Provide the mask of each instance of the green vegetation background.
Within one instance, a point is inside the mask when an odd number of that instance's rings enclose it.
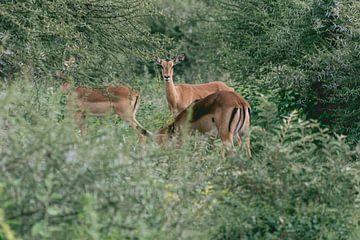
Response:
[[[0,239],[298,239],[360,239],[359,219],[360,93],[360,3],[355,0],[334,1],[296,0],[205,1],[185,0],[111,0],[105,1],[65,0],[53,1],[37,0],[19,1],[1,0],[0,5],[0,73],[1,82],[0,103]],[[128,125],[112,116],[102,119],[88,119],[88,134],[80,136],[65,105],[66,99],[57,88],[63,81],[70,81],[77,85],[100,86],[111,84],[127,84],[141,93],[142,99],[137,118],[145,127],[154,132],[171,120],[167,107],[163,83],[154,64],[155,57],[169,57],[185,52],[187,60],[175,68],[175,82],[197,83],[220,80],[232,86],[250,102],[253,110],[252,127],[253,160],[247,159],[241,151],[225,160],[219,156],[220,141],[209,142],[204,136],[189,136],[180,149],[173,146],[160,147],[151,141],[143,145],[138,144],[136,135]]]

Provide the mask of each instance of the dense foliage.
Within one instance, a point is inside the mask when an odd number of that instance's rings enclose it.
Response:
[[[44,0],[16,1],[2,0],[0,7],[0,239],[308,239],[359,239],[360,140],[360,90],[359,77],[360,3],[355,0],[303,0],[198,1],[192,0],[108,0],[104,1],[66,0],[54,1]],[[141,104],[136,119],[153,133],[171,120],[165,97],[165,90],[153,61],[157,57],[170,57],[183,52],[187,59],[175,68],[175,82],[204,82],[221,80],[232,86],[252,104],[252,130],[251,135],[253,158],[248,160],[242,151],[226,158],[221,157],[219,140],[210,140],[200,135],[188,136],[181,145],[157,146],[151,137],[145,144],[139,144],[136,134],[127,124],[113,116],[87,119],[88,133],[81,137],[66,106],[67,99],[58,89],[60,82],[69,81],[77,85],[101,86],[111,83],[125,83],[141,92]]]
[[[57,71],[62,71],[60,77],[84,83],[89,82],[110,82],[128,78],[133,69],[129,68],[129,61],[149,58],[156,51],[161,51],[156,33],[151,35],[144,19],[148,16],[155,14],[151,1],[132,0],[102,1],[65,0],[55,1],[33,0],[35,1],[1,1],[0,19],[1,31],[0,37],[2,43],[0,48],[2,59],[1,63],[2,70],[0,76],[6,81],[12,81],[17,74],[25,74],[34,81],[42,83],[54,75],[59,75]]]
[[[253,144],[254,157],[249,161],[242,152],[227,159],[221,159],[218,146],[221,142],[215,142],[215,147],[200,136],[189,137],[180,149],[173,146],[163,149],[150,142],[146,146],[138,145],[135,133],[112,117],[89,121],[89,133],[82,138],[76,131],[70,116],[61,103],[61,94],[50,89],[40,93],[40,102],[34,105],[32,87],[25,83],[18,83],[3,96],[1,102],[1,169],[0,180],[2,184],[1,205],[6,211],[6,218],[16,233],[24,238],[91,239],[114,238],[179,239],[228,239],[249,238],[253,239],[278,238],[318,239],[322,236],[331,236],[335,239],[347,239],[358,236],[358,193],[360,170],[358,160],[360,149],[352,150],[341,137],[332,138],[316,123],[300,120],[295,112],[278,124],[272,125],[267,118],[254,119]],[[145,117],[167,119],[166,114],[159,114],[166,107],[156,104],[157,98],[145,102],[138,120],[144,122]],[[270,110],[276,106],[261,102],[259,109]],[[261,112],[269,118],[275,118],[267,112]],[[147,127],[154,130],[152,125],[147,122]],[[22,99],[17,97],[22,91]]]

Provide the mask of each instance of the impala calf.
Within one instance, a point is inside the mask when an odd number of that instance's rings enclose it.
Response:
[[[234,136],[239,136],[240,146],[241,144],[241,137],[246,136],[246,150],[249,157],[251,157],[250,142],[249,130],[250,126],[250,106],[248,102],[238,94],[232,91],[219,91],[195,102],[179,114],[171,124],[159,130],[156,141],[161,144],[170,139],[184,127],[204,133],[208,133],[214,130],[217,130],[218,135],[223,143],[229,147],[233,147],[233,140]]]
[[[201,84],[182,84],[174,85],[173,78],[174,66],[179,63],[185,59],[185,55],[183,54],[172,59],[162,59],[158,58],[156,62],[162,67],[162,76],[165,82],[166,92],[166,96],[168,104],[170,111],[173,115],[175,117],[182,111],[188,107],[195,100],[203,98],[213,93],[223,90],[234,91],[234,89],[228,86],[224,83],[219,81]]]
[[[98,89],[83,87],[79,87],[73,88],[69,83],[65,83],[61,86],[61,90],[69,95],[68,104],[70,108],[74,111],[74,118],[82,133],[83,134],[85,130],[84,124],[84,120],[87,115],[98,116],[104,116],[113,112],[119,116],[122,119],[126,121],[139,133],[141,138],[149,135],[149,132],[143,128],[141,124],[137,122],[135,115],[139,107],[140,101],[140,95],[135,91],[131,90],[125,86],[108,86],[103,89]]]

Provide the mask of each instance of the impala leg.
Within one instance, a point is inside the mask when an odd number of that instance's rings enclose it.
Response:
[[[242,137],[240,133],[237,133],[236,138],[237,136],[237,141],[240,148],[244,149],[245,147],[246,152],[248,157],[250,158],[252,157],[251,152],[250,142],[250,138],[249,134],[246,134],[245,139],[245,146],[242,145]]]
[[[242,135],[238,132],[236,135],[237,141],[239,148],[241,148],[243,151],[244,147],[242,141]],[[246,141],[247,143],[247,138]],[[247,149],[246,150],[247,152]]]
[[[222,151],[221,153],[222,157],[225,157],[226,152],[229,156],[233,156],[234,152],[233,151],[234,144],[233,146],[233,140],[229,138],[231,138],[232,137],[227,137],[225,141],[223,140],[222,139],[223,143]]]
[[[250,137],[250,121],[249,119],[246,123],[246,129],[245,134],[244,134],[246,139],[245,140],[246,144],[246,148],[247,154],[249,158],[252,158],[251,150]]]
[[[252,158],[251,150],[250,141],[250,136],[249,133],[246,137],[246,146],[247,154],[249,158]]]
[[[146,136],[147,134],[147,132],[141,124],[136,120],[135,116],[139,108],[140,104],[140,96],[137,96],[137,100],[135,104],[134,109],[131,115],[131,121],[128,121],[134,123],[132,126],[137,132],[138,133],[139,141],[140,144],[145,144],[147,140]]]
[[[131,126],[138,134],[139,139],[139,143],[143,144],[146,143],[147,137],[149,134],[149,133],[136,119],[134,115],[133,115],[128,119],[124,119],[129,122]]]
[[[225,156],[226,151],[230,157],[231,156],[233,155],[233,148],[234,146],[233,141],[233,137],[234,137],[233,133],[228,131],[228,128],[227,130],[225,126],[224,128],[220,130],[220,137],[223,144],[222,150],[221,153],[222,157],[226,157]]]
[[[147,137],[149,134],[150,133],[146,130],[145,129],[135,118],[135,116],[133,116],[133,121],[134,121],[136,125],[135,127],[138,133],[139,141],[140,144],[145,144],[147,141]]]
[[[241,148],[242,144],[242,139],[239,133],[237,133],[236,136],[237,142],[239,147],[240,146]]]
[[[129,110],[129,106],[127,101],[120,101],[113,105],[116,114],[117,114],[119,118],[129,123],[132,128],[138,133],[140,143],[144,143],[145,141],[143,134],[144,135],[145,135],[142,130],[144,128],[136,121],[135,116],[135,114],[138,109],[139,105],[139,98],[137,102],[138,103],[134,106],[134,110]]]
[[[83,112],[78,110],[79,111],[75,111],[74,116],[73,115],[75,123],[79,128],[82,136],[86,133],[85,122],[85,116]]]
[[[135,116],[134,115],[132,120],[135,122],[136,126],[136,128],[138,131],[141,137],[146,141],[146,137],[152,134],[152,133],[147,130],[136,120]]]
[[[239,146],[243,149],[245,148],[247,156],[250,158],[252,157],[251,153],[250,138],[250,130],[249,132],[250,126],[250,118],[247,118],[245,122],[245,126],[236,133],[237,141]],[[242,142],[242,137],[245,137],[245,144],[243,147]]]

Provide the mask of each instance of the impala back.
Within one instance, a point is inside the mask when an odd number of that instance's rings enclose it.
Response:
[[[79,87],[75,89],[75,93],[76,107],[80,110],[85,111],[89,114],[97,116],[101,116],[112,113],[113,109],[117,113],[131,113],[134,108],[135,102],[131,100],[133,97],[128,87],[125,86],[115,87],[110,86],[103,89],[92,89],[83,87]]]

